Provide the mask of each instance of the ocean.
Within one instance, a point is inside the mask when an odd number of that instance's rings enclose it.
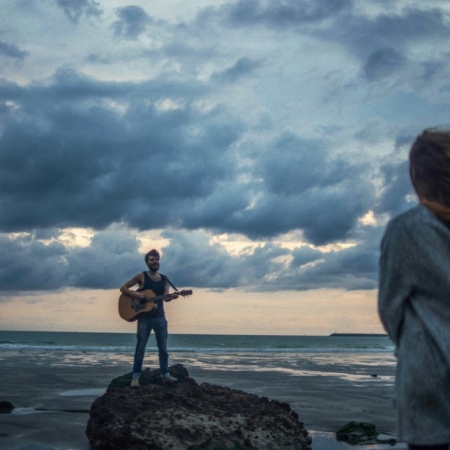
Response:
[[[260,335],[210,335],[188,334],[169,334],[169,348],[171,352],[188,353],[215,353],[219,354],[234,353],[372,353],[392,353],[394,348],[392,343],[387,336],[374,335],[332,336],[282,336]],[[0,350],[46,351],[123,353],[133,351],[136,339],[134,333],[103,333],[69,332],[6,331],[0,331]],[[148,348],[156,347],[153,333],[149,338]]]
[[[259,372],[269,370],[297,376],[308,376],[331,375],[331,370],[338,378],[354,381],[365,380],[374,367],[381,373],[390,373],[395,365],[394,346],[387,336],[372,335],[360,336],[294,336],[169,334],[168,346],[171,364],[179,363],[192,369],[228,371],[235,372],[249,370]],[[136,339],[135,334],[111,333],[7,331],[0,331],[0,359],[4,364],[10,356],[19,355],[35,362],[53,360],[53,364],[63,366],[88,365],[131,366],[133,358]],[[158,364],[155,338],[151,333],[144,362],[144,367],[157,368]],[[383,378],[391,384],[394,382],[393,376]]]

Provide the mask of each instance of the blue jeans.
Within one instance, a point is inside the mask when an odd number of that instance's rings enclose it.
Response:
[[[169,372],[168,365],[167,337],[168,333],[167,320],[163,317],[152,318],[148,316],[148,314],[143,313],[138,317],[137,330],[137,343],[134,357],[133,374],[141,374],[146,345],[151,332],[153,329],[155,334],[159,355],[159,362],[161,373],[163,375]]]

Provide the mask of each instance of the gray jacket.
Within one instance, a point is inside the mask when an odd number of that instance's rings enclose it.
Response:
[[[397,413],[397,437],[401,441],[419,445],[432,445],[450,442],[450,231],[426,206],[418,205],[395,218],[388,224],[381,246],[378,310],[382,323],[396,347],[397,367],[395,397]]]

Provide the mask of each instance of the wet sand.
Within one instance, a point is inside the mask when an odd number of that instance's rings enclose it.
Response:
[[[340,443],[335,440],[334,431],[351,420],[373,422],[381,433],[391,436],[395,434],[395,417],[392,402],[394,368],[392,364],[373,366],[373,362],[361,363],[356,366],[342,356],[332,361],[313,355],[296,356],[295,361],[280,362],[276,367],[271,366],[271,355],[237,355],[226,360],[213,355],[200,357],[193,355],[172,355],[171,363],[181,363],[188,369],[191,376],[199,383],[205,382],[227,386],[286,402],[297,412],[312,436],[314,450],[338,450],[368,448]],[[90,450],[85,433],[90,407],[95,398],[103,394],[111,379],[130,372],[129,355],[125,355],[121,358],[84,354],[29,352],[11,352],[0,353],[1,370],[0,401],[10,401],[16,408],[12,414],[0,414],[0,449],[19,450]],[[384,445],[370,446],[374,449],[407,448],[402,443],[395,446]],[[153,368],[156,362],[149,360]]]

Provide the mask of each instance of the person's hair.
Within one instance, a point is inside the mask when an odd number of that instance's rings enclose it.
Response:
[[[154,249],[153,249],[146,253],[145,258],[145,263],[147,263],[150,256],[156,257],[156,258],[160,259],[160,255],[158,251]]]
[[[420,200],[425,200],[438,203],[450,208],[450,132],[430,129],[422,132],[415,140],[411,148],[409,156],[409,168],[411,180],[414,188]]]

